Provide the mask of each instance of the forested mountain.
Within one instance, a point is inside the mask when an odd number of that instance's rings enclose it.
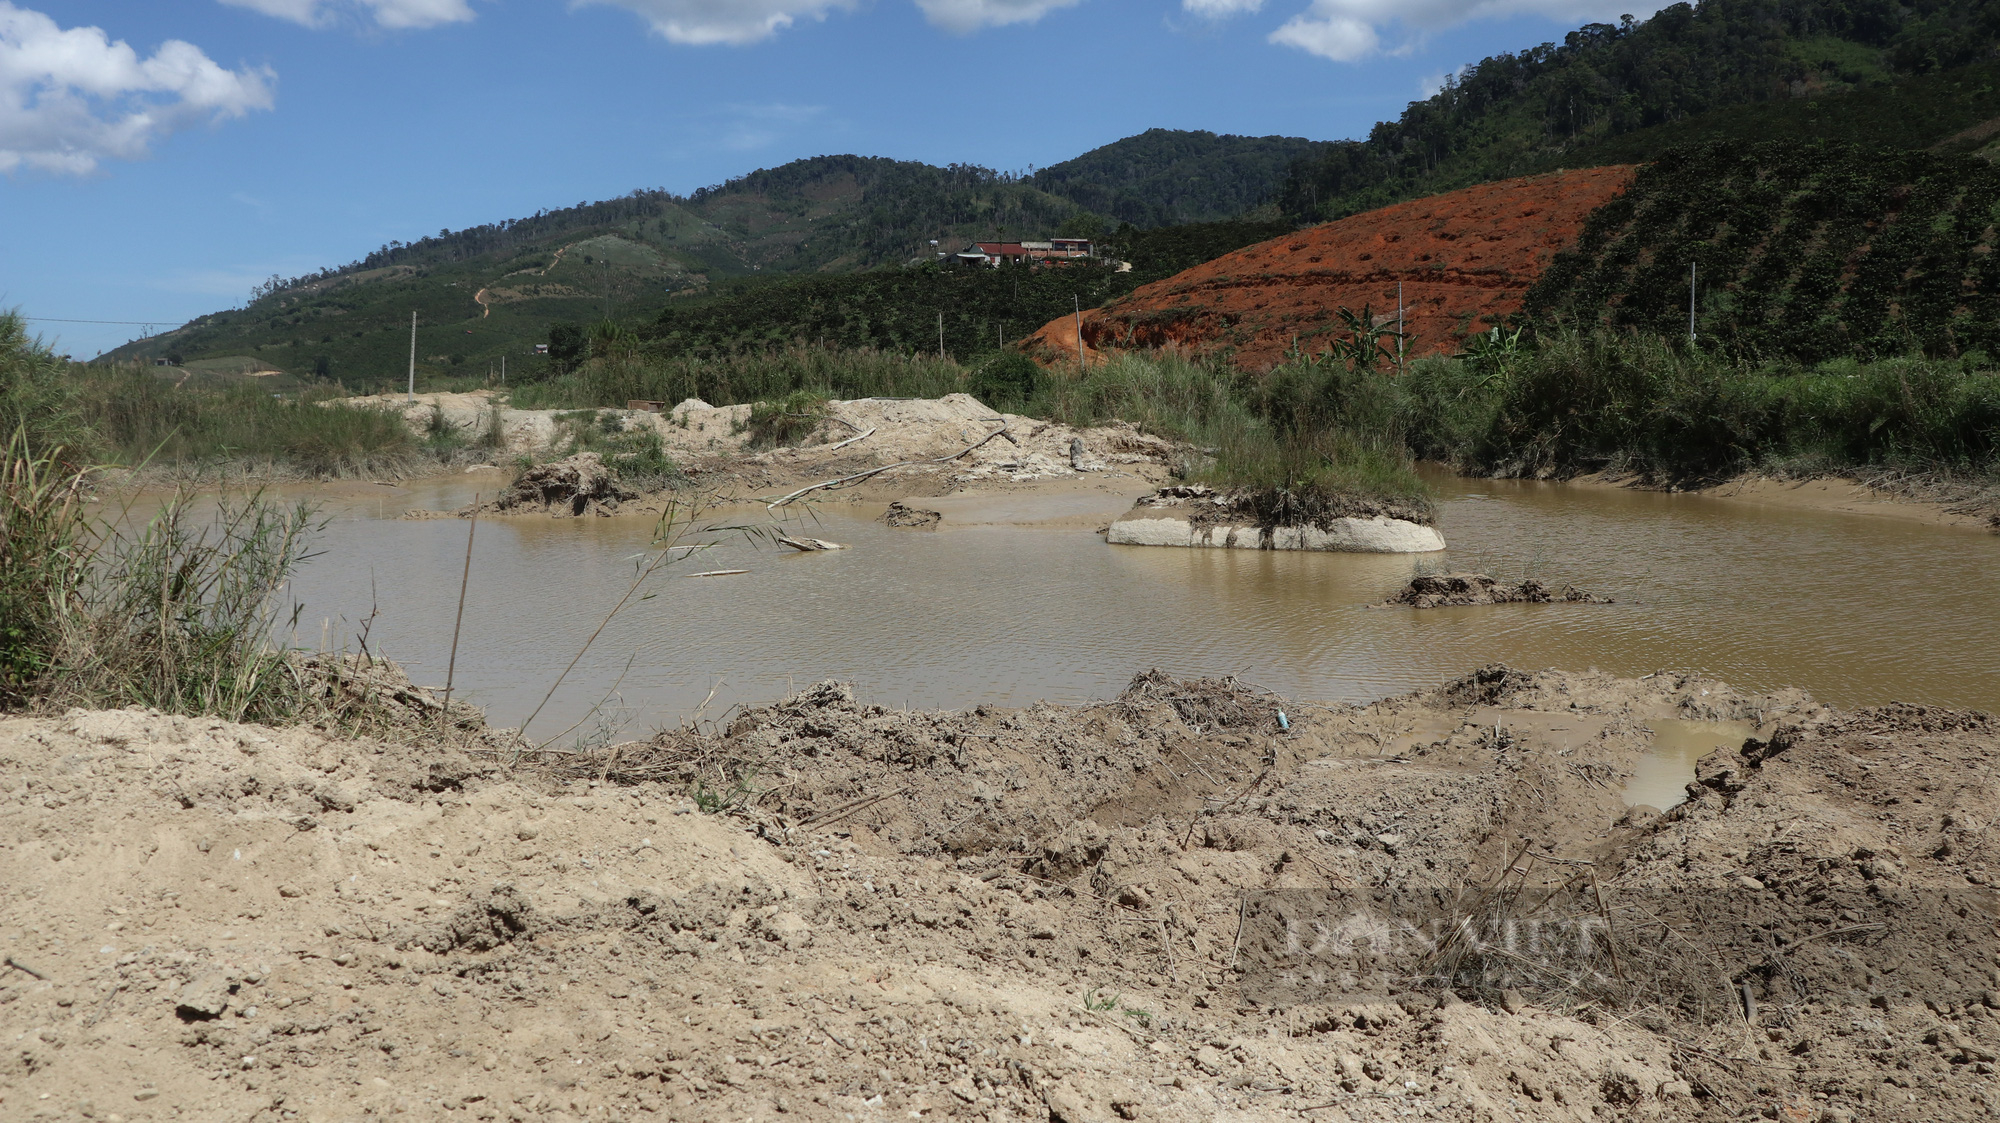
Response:
[[[996,350],[1074,309],[1089,309],[1199,263],[1292,230],[1288,223],[1227,221],[1141,229],[1127,225],[1106,243],[1130,268],[1080,263],[1049,269],[902,268],[722,282],[702,296],[672,302],[641,334],[671,354],[721,353],[803,343],[901,351],[942,349],[963,360]]]
[[[979,238],[1033,238],[1109,226],[1074,194],[1128,216],[1124,241],[1166,215],[1228,211],[1236,198],[1251,206],[1274,192],[1289,155],[1308,149],[1308,141],[1153,130],[1133,144],[1119,142],[1032,178],[969,165],[942,166],[851,155],[817,157],[755,172],[685,196],[650,190],[385,246],[349,265],[265,283],[245,308],[206,315],[179,329],[114,350],[107,358],[249,356],[295,373],[318,373],[357,383],[385,380],[404,371],[412,310],[418,313],[419,373],[482,370],[508,354],[516,369],[552,320],[655,317],[662,307],[702,302],[712,283],[777,274],[841,273],[920,260]],[[1171,240],[1179,257],[1246,233],[1223,225]]]
[[[1151,227],[1234,218],[1270,201],[1292,163],[1327,146],[1323,143],[1281,136],[1252,137],[1154,128],[1033,173],[1032,184],[1115,222]]]
[[[1295,163],[1277,199],[1284,214],[1298,222],[1327,220],[1411,197],[1548,169],[1649,156],[1676,143],[1709,139],[1707,124],[1754,134],[1765,109],[1783,109],[1772,121],[1819,101],[1828,121],[1815,133],[1849,140],[1843,106],[1861,104],[1886,123],[1910,117],[1961,130],[1993,115],[1990,76],[1959,87],[1908,81],[1989,60],[2000,40],[2000,0],[1706,0],[1664,8],[1647,21],[1585,25],[1558,43],[1488,58],[1450,78],[1438,93],[1374,128],[1366,139],[1329,145]],[[1848,99],[1901,82],[1916,92],[1921,104]],[[1906,148],[1947,136],[1888,125],[1884,141]],[[1606,142],[1652,130],[1650,141],[1618,147]]]

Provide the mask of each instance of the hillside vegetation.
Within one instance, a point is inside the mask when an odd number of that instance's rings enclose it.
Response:
[[[1684,336],[1688,329],[1690,265],[1695,266],[1696,335],[1729,352],[1813,362],[1840,356],[1899,355],[1914,352],[1943,356],[2000,349],[2000,261],[1995,254],[1994,207],[2000,203],[2000,170],[1982,159],[1802,143],[1775,143],[1747,147],[1719,144],[1674,151],[1641,169],[1629,190],[1592,213],[1575,245],[1558,255],[1525,300],[1528,315]]]
[[[1809,136],[1923,148],[1996,116],[1991,66],[1945,78],[1953,69],[1988,62],[2000,37],[2000,5],[1986,0],[1708,0],[1664,8],[1648,20],[1586,25],[1554,43],[1487,58],[1448,79],[1434,96],[1412,104],[1398,120],[1380,123],[1362,140],[1332,144],[1295,163],[1277,197],[1283,213],[1299,223],[1339,218],[1403,199],[1557,167],[1632,162],[1681,143],[1775,134],[1765,130],[1806,119]],[[1786,107],[1766,121],[1764,108]]]
[[[1152,129],[1033,173],[1034,185],[1108,219],[1145,228],[1237,218],[1268,202],[1292,163],[1325,147],[1325,143],[1280,136],[1244,137],[1197,131]]]
[[[1227,215],[1272,196],[1290,156],[1309,147],[1306,141],[1153,131],[1027,178],[967,164],[944,167],[873,157],[824,156],[757,171],[684,197],[652,190],[388,245],[348,265],[262,284],[246,308],[209,314],[171,332],[108,352],[110,360],[248,356],[295,374],[333,378],[351,387],[377,387],[404,377],[409,358],[411,312],[418,315],[416,357],[419,379],[481,377],[504,356],[517,371],[554,320],[652,319],[662,307],[700,298],[726,281],[782,275],[840,274],[916,261],[977,238],[1035,238],[1063,232],[1109,232],[1121,219],[1136,230],[1182,215]]]
[[[1146,285],[1239,248],[1290,231],[1285,223],[1233,221],[1179,225],[1147,230],[1127,226],[1107,240],[1107,247],[1132,266],[1124,270],[1083,262],[1036,270],[943,268],[930,265],[800,277],[747,279],[713,286],[707,295],[672,302],[639,334],[662,354],[715,355],[807,344],[823,347],[937,353],[968,360],[1021,339],[1053,318],[1095,308]]]

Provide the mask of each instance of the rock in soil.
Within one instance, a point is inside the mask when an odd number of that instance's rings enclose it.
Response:
[[[1487,575],[1476,573],[1452,573],[1418,576],[1394,596],[1381,603],[1385,606],[1406,606],[1420,609],[1514,603],[1575,603],[1606,604],[1615,603],[1609,598],[1595,596],[1568,584],[1555,590],[1534,579],[1527,579],[1515,584],[1502,583]]]
[[[498,510],[511,512],[539,510],[559,516],[580,516],[587,513],[610,514],[623,501],[635,498],[637,493],[621,487],[614,471],[604,464],[596,452],[581,452],[558,461],[532,467],[522,474],[494,505]]]
[[[1836,712],[1795,691],[1751,695],[1711,679],[1665,673],[1641,680],[1491,666],[1426,693],[1356,707],[1285,700],[1242,682],[1147,673],[1107,702],[926,713],[885,709],[832,682],[711,726],[544,760],[489,746],[388,742],[125,710],[0,719],[0,1118],[623,1120],[803,1119],[1158,1120],[1987,1119],[2000,1037],[1991,884],[2000,874],[2000,727],[1983,714],[1910,706]],[[1402,977],[1343,982],[1343,948],[1395,962],[1394,931],[1273,926],[1360,894],[1375,902],[1469,900],[1468,919],[1534,922],[1588,939],[1430,943]],[[1665,718],[1751,723],[1757,736],[1702,762],[1686,802],[1657,815],[1630,814],[1619,793]]]

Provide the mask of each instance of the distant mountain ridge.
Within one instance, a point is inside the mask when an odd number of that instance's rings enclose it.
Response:
[[[421,372],[483,367],[539,341],[549,320],[655,315],[678,295],[701,293],[713,280],[771,274],[836,273],[930,258],[934,250],[980,238],[1019,238],[1107,230],[1121,222],[1147,228],[1173,216],[1230,214],[1273,196],[1292,155],[1310,150],[1310,140],[1153,130],[1027,177],[961,163],[944,167],[855,154],[820,156],[759,170],[683,196],[654,189],[383,246],[355,262],[261,285],[247,307],[203,316],[178,329],[107,352],[108,359],[250,355],[297,373],[375,379],[403,369],[411,310],[419,315],[418,363]]]

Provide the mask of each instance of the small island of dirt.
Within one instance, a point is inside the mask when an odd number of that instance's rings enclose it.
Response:
[[[1487,575],[1478,573],[1449,573],[1417,576],[1395,595],[1382,602],[1382,606],[1402,606],[1420,609],[1518,603],[1544,604],[1561,603],[1611,604],[1613,599],[1594,595],[1567,584],[1556,590],[1532,578],[1511,584],[1502,583]]]
[[[1425,553],[1445,549],[1445,541],[1433,526],[1429,507],[1350,495],[1304,495],[1281,489],[1216,489],[1201,485],[1167,486],[1139,499],[1132,510],[1107,527],[1107,542],[1116,545],[1134,545],[1385,553]]]

